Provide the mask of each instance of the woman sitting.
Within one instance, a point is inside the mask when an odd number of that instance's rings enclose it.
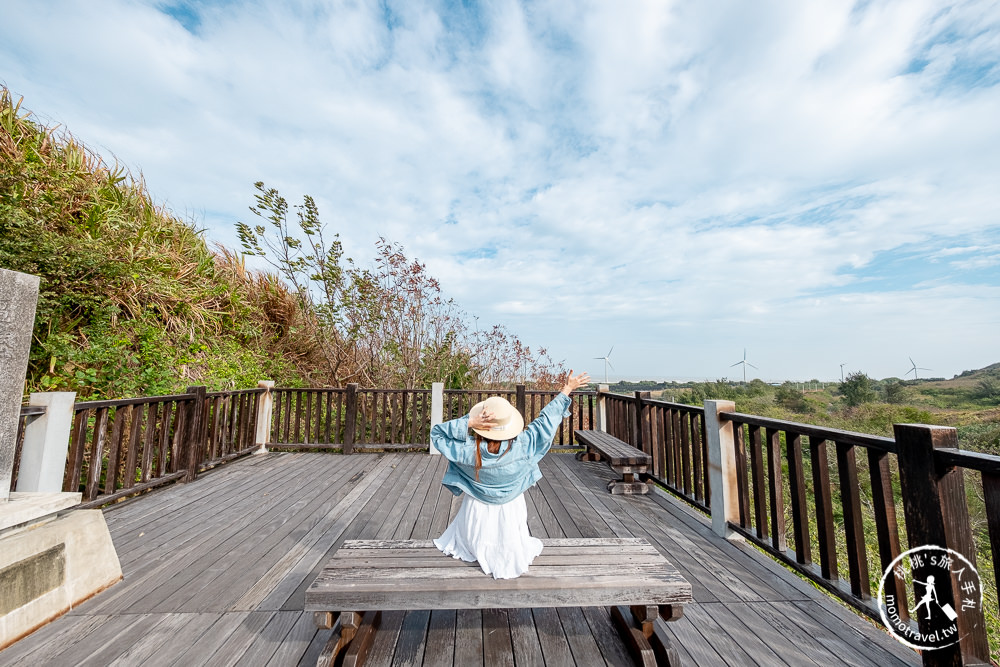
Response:
[[[554,435],[569,412],[571,392],[589,383],[589,377],[586,373],[574,378],[571,370],[567,380],[559,393],[525,430],[523,416],[506,400],[500,397],[491,397],[473,407],[468,415],[434,426],[431,432],[432,445],[450,461],[442,482],[454,495],[467,494],[454,520],[434,543],[444,553],[468,562],[477,561],[484,572],[497,579],[518,577],[526,571],[533,560],[542,550],[542,542],[529,534],[524,492],[542,477],[538,464],[550,448]]]

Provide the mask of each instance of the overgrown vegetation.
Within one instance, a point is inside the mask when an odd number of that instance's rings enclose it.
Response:
[[[534,352],[501,325],[483,329],[469,326],[470,316],[453,301],[443,295],[439,284],[419,261],[407,257],[402,246],[381,237],[376,244],[375,263],[369,268],[360,267],[344,255],[338,233],[330,234],[322,223],[314,200],[308,194],[295,209],[294,224],[289,219],[289,204],[278,192],[258,181],[254,205],[250,209],[257,219],[254,224],[236,223],[244,254],[262,257],[292,287],[309,322],[327,372],[337,385],[352,381],[375,387],[417,387],[443,380],[450,389],[505,385],[518,380],[543,388],[557,387],[563,369],[552,361],[544,349]]]
[[[241,256],[222,247],[210,248],[199,230],[155,204],[144,182],[117,164],[109,164],[64,131],[39,125],[6,88],[0,88],[0,266],[42,277],[25,391],[75,391],[81,399],[167,394],[197,383],[214,389],[252,386],[260,379],[274,379],[282,386],[329,386],[348,381],[410,387],[441,379],[458,388],[530,377],[549,384],[561,371],[543,352],[533,353],[499,326],[490,347],[466,346],[461,316],[419,264],[406,259],[398,245],[383,241],[373,268],[338,267],[339,244],[331,244],[322,260],[325,285],[343,281],[354,319],[338,329],[338,314],[327,308],[328,299],[313,299],[311,275],[302,282],[297,263],[278,276],[247,270]],[[415,309],[453,309],[449,327],[405,330],[400,325]],[[321,232],[315,207],[308,197],[299,218],[308,239]],[[256,206],[264,215],[283,215],[283,200],[261,189]],[[511,368],[523,371],[516,379]]]
[[[261,378],[273,378],[287,385],[307,382],[312,354],[310,341],[294,334],[302,314],[293,295],[277,280],[246,271],[238,257],[225,251],[213,252],[196,229],[154,204],[142,179],[134,177],[118,164],[110,165],[66,133],[38,125],[5,88],[0,93],[0,266],[42,277],[26,390],[75,390],[81,398],[132,396],[168,393],[199,382],[215,388],[251,385]]]

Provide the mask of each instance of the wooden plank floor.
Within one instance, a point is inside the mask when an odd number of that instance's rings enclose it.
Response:
[[[439,483],[446,463],[426,454],[335,454],[274,453],[232,462],[188,485],[176,485],[105,512],[122,565],[125,580],[0,653],[0,665],[313,665],[330,632],[315,630],[311,615],[302,611],[304,591],[328,557],[345,539],[430,538],[441,533],[460,505]],[[551,537],[647,537],[692,583],[696,603],[686,607],[684,619],[668,625],[686,665],[917,665],[918,656],[749,547],[714,538],[705,519],[679,501],[663,495],[611,496],[605,486],[615,475],[605,464],[576,461],[570,454],[550,454],[542,463],[544,478],[527,495],[531,533]],[[536,609],[385,613],[369,660],[372,665],[631,665],[605,608]]]

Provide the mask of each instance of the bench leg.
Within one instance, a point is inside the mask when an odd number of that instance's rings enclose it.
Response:
[[[590,450],[585,451],[576,453],[576,460],[587,461],[600,461],[600,455],[596,451]]]
[[[359,667],[364,664],[375,637],[376,632],[381,622],[381,611],[369,611],[365,615],[357,632],[344,657],[343,667]]]
[[[335,661],[337,657],[346,647],[353,637],[353,633],[349,628],[345,628],[339,618],[333,626],[332,634],[317,659],[316,667],[333,667]]]
[[[669,622],[678,620],[683,617],[683,605],[659,605],[659,615],[662,620]]]
[[[628,482],[621,480],[613,480],[608,483],[607,487],[609,492],[614,495],[641,495],[648,494],[648,485],[642,482],[632,481]]]
[[[317,660],[317,667],[332,667],[340,654],[347,651],[344,664],[358,665],[362,664],[381,618],[381,612],[368,612],[365,616],[363,622],[361,615],[355,612],[341,612],[333,626],[331,636]],[[318,627],[322,627],[332,616],[332,612],[315,612],[313,617]],[[355,656],[349,664],[347,659],[353,652]],[[359,649],[354,648],[360,643]],[[360,652],[360,663],[358,656]],[[374,628],[369,627],[374,624]]]
[[[653,654],[656,665],[676,667],[680,664],[679,655],[675,647],[663,621],[664,607],[668,610],[677,609],[677,615],[673,616],[672,612],[668,611],[673,620],[680,617],[680,606],[633,605],[629,609],[632,623],[624,608],[613,609],[612,614],[620,633],[624,625],[630,635],[635,635],[637,630],[642,635]],[[635,657],[637,649],[633,647],[631,639],[626,637],[626,642]],[[643,647],[637,650],[643,656]],[[641,642],[636,639],[635,643],[641,646]],[[641,659],[636,658],[642,665]]]
[[[666,627],[662,619],[655,619],[653,623],[653,633],[649,638],[649,642],[653,650],[657,660],[657,665],[668,665],[671,667],[676,667],[680,665],[680,660],[678,652],[671,638],[667,632]]]
[[[633,658],[635,664],[645,667],[655,667],[657,663],[656,655],[649,641],[643,633],[640,627],[636,627],[629,607],[623,606],[612,606],[611,611],[611,617],[620,635]]]

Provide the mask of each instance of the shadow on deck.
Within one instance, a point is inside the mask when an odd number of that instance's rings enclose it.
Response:
[[[331,553],[346,539],[425,539],[440,534],[460,505],[439,483],[446,462],[426,454],[351,455],[271,453],[234,462],[187,485],[176,485],[105,512],[122,565],[125,580],[2,652],[2,665],[313,665],[330,632],[315,629],[311,613],[302,612],[304,592]],[[667,625],[686,665],[919,665],[917,655],[751,548],[714,537],[706,520],[678,500],[659,494],[635,497],[610,496],[605,488],[614,473],[604,464],[579,462],[570,455],[550,455],[542,462],[543,480],[527,494],[531,534],[542,537],[647,537],[691,582],[696,603],[686,607],[684,619]],[[607,608],[385,613],[368,665],[631,665],[625,649],[613,629]]]

